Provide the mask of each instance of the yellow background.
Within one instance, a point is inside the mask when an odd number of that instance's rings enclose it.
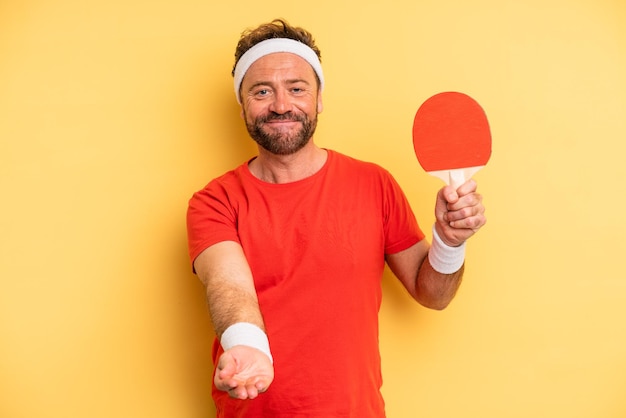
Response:
[[[0,417],[212,417],[210,344],[212,337],[202,291],[187,262],[184,218],[188,197],[212,178],[250,157],[256,151],[244,130],[232,91],[230,72],[235,44],[242,29],[281,16],[313,31],[322,50],[327,86],[317,139],[319,144],[387,167],[407,192],[424,229],[429,232],[438,180],[423,173],[413,155],[411,140],[412,117],[423,100],[440,91],[457,90],[470,94],[485,107],[495,138],[491,163],[476,176],[488,210],[488,225],[469,243],[467,273],[460,294],[446,312],[432,312],[415,305],[388,274],[384,279],[385,302],[381,313],[381,341],[388,417],[523,417],[614,418],[626,416],[626,280],[624,270],[626,145],[626,7],[621,0],[475,0],[264,2],[118,0],[100,1],[56,0],[0,1]]]

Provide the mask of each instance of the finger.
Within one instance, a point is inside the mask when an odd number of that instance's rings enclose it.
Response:
[[[260,394],[266,392],[269,386],[269,383],[264,379],[260,379],[255,385]]]
[[[256,384],[245,384],[241,383],[236,386],[229,389],[228,392],[231,397],[238,399],[253,399],[257,397],[261,393],[265,391],[268,387],[263,386],[263,391],[259,390]]]
[[[222,355],[219,360],[218,365],[215,371],[214,380],[215,386],[220,390],[226,391],[230,390],[238,385],[238,381],[234,379],[236,372],[236,365],[230,356]]]
[[[470,217],[455,221],[450,222],[451,227],[457,230],[465,230],[472,231],[471,235],[477,231],[483,226],[484,226],[486,222],[486,218],[482,215]]]
[[[214,379],[214,383],[217,389],[224,391],[229,391],[239,386],[241,384],[235,379],[230,377],[225,379],[221,378],[220,378],[218,373],[216,373]]]
[[[484,214],[485,209],[483,205],[479,203],[475,205],[469,206],[465,206],[455,210],[450,210],[445,214],[445,218],[448,222],[452,222],[461,220]]]
[[[259,394],[259,392],[256,386],[252,384],[248,385],[246,385],[247,396],[249,399],[253,399],[257,397]]]
[[[456,201],[448,203],[447,207],[449,211],[457,210],[465,207],[472,206],[480,205],[482,201],[482,196],[476,190],[476,182],[470,179],[465,183],[457,189],[458,198]]]
[[[443,222],[447,222],[446,215],[449,210],[448,206],[449,204],[446,194],[454,193],[453,188],[446,186],[438,191],[436,200],[435,209],[435,217],[437,221]]]
[[[471,179],[470,179],[464,183],[456,189],[456,192],[458,196],[463,196],[468,194],[473,193],[477,190],[477,184],[475,180]]]
[[[216,370],[216,376],[223,380],[231,378],[237,373],[237,367],[236,363],[232,357],[227,355],[228,354],[223,354],[220,358]]]
[[[229,396],[235,399],[237,399],[244,400],[248,398],[248,393],[245,386],[244,385],[240,385],[236,387],[229,390],[228,389]]]
[[[476,215],[485,211],[482,201],[482,196],[478,194],[474,193],[467,196],[463,196],[457,203],[448,205],[447,210],[448,220],[450,221]]]
[[[476,202],[478,203],[471,202],[472,204],[468,205],[464,205],[453,209],[449,209],[446,214],[445,219],[449,222],[457,221],[479,215],[484,214],[485,209],[481,202]]]
[[[451,204],[449,203],[454,203],[459,199],[459,195],[455,189],[451,186],[444,186],[440,191],[440,196],[446,203]]]

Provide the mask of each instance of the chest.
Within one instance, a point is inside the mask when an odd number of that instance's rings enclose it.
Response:
[[[291,189],[287,192],[275,193],[249,193],[248,198],[238,211],[238,232],[259,290],[279,284],[286,280],[310,280],[313,276],[317,281],[322,276],[332,280],[338,278],[373,276],[378,280],[384,266],[384,219],[383,200],[376,188],[371,185],[354,182],[348,187],[335,187],[331,184],[315,185]]]

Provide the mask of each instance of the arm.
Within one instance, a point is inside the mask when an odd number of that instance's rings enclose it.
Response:
[[[463,266],[457,271],[451,274],[443,274],[435,270],[431,265],[428,256],[430,246],[427,241],[423,240],[413,246],[399,253],[387,255],[387,262],[390,268],[414,299],[426,307],[441,310],[448,306],[454,297],[460,285],[463,274]],[[485,224],[484,207],[482,203],[482,198],[476,191],[476,183],[472,179],[455,190],[449,186],[442,188],[438,193],[435,208],[436,221],[435,226],[438,235],[445,244],[451,247],[455,247],[461,245]]]
[[[231,325],[238,322],[249,322],[264,330],[264,325],[259,306],[251,272],[241,246],[233,241],[223,241],[208,248],[199,255],[194,262],[194,266],[199,278],[205,287],[209,309],[216,335],[220,338],[225,330]]]
[[[452,274],[443,274],[436,271],[431,266],[427,256],[430,246],[428,242],[424,239],[406,250],[387,256],[387,262],[391,270],[402,283],[412,297],[423,306],[431,309],[442,310],[452,301],[460,285],[463,273],[463,268]]]
[[[259,307],[251,271],[240,244],[230,241],[224,241],[211,246],[202,252],[193,263],[199,278],[205,287],[209,310],[217,337],[221,339],[225,331],[232,325],[238,323],[250,323],[264,330],[264,323]],[[266,390],[273,380],[274,372],[270,358],[260,350],[244,345],[237,345],[224,352],[218,361],[214,381],[218,389],[228,391],[231,396],[240,399],[253,398]]]

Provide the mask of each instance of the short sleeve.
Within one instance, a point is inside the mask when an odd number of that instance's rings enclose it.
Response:
[[[202,190],[195,193],[189,201],[187,213],[187,228],[189,256],[192,266],[197,256],[208,247],[221,241],[232,241],[239,242],[237,230],[237,216],[236,211],[232,204],[232,199],[223,183],[218,180],[214,180]]]
[[[388,172],[384,184],[384,220],[385,242],[385,254],[393,254],[405,250],[423,239],[425,235],[419,226],[414,214],[406,197],[399,185]]]

